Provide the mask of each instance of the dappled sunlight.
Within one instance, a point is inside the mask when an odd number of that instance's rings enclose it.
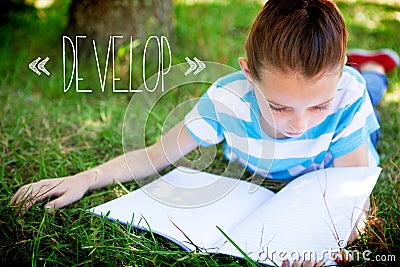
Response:
[[[173,0],[173,4],[187,5],[204,4],[208,4],[213,3],[223,5],[227,5],[231,2],[228,0]]]
[[[400,104],[400,84],[398,83],[393,83],[391,86],[391,88],[385,95],[382,101],[384,102],[382,103],[396,103]]]
[[[36,8],[39,9],[43,9],[51,7],[54,3],[54,0],[26,0],[25,2],[28,4],[32,5]]]
[[[90,126],[94,128],[98,128],[100,129],[108,125],[109,125],[110,122],[112,118],[112,112],[110,112],[108,113],[103,110],[101,111],[100,112],[100,118],[92,119],[88,119],[84,121],[84,125],[86,126]]]
[[[184,4],[188,5],[208,3],[225,4],[229,4],[233,1],[229,0],[173,0],[174,5],[175,4]],[[386,5],[399,6],[400,8],[400,0],[366,0],[365,3],[371,3],[382,4]],[[357,0],[341,0],[341,2],[346,2],[352,4],[357,4],[361,1]],[[247,2],[260,2],[258,3],[263,4],[267,1],[265,0],[247,0]],[[36,0],[39,1],[47,1],[45,0]]]
[[[362,11],[362,7],[358,7],[355,9],[360,9],[360,12],[356,12],[354,19],[356,23],[365,25],[367,27],[371,29],[373,29],[377,27],[381,21],[381,18],[378,16],[370,16]]]
[[[389,5],[400,6],[400,0],[368,0],[363,2],[372,3],[373,3]],[[355,3],[359,2],[360,1],[354,0],[342,0],[342,2]]]
[[[388,1],[381,1],[359,0],[356,1],[342,0],[336,2],[344,15],[347,26],[350,34],[349,39],[349,47],[360,47],[368,49],[375,49],[382,48],[383,43],[387,47],[396,50],[398,34],[397,34],[400,23],[400,1],[395,5],[389,5]]]
[[[400,22],[400,11],[396,11],[393,9],[389,10],[383,7],[383,5],[381,9],[377,7],[372,13],[370,7],[366,6],[366,2],[359,3],[354,3],[352,6],[352,13],[355,15],[350,17],[348,15],[347,19],[353,23],[361,25],[366,28],[371,29],[375,29],[382,26],[383,21],[392,20]]]

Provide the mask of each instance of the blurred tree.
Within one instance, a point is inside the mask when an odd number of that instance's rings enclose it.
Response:
[[[72,0],[69,13],[69,18],[66,30],[66,35],[72,37],[76,35],[85,35],[88,39],[92,39],[96,40],[96,44],[107,46],[110,35],[119,35],[124,36],[124,39],[116,39],[126,43],[131,35],[135,39],[146,39],[151,35],[165,35],[168,39],[173,40],[174,30],[174,16],[171,0],[115,0],[111,1],[107,0]],[[80,45],[80,52],[87,53],[93,50],[91,42],[82,42],[82,48]]]

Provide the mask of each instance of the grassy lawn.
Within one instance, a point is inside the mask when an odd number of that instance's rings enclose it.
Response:
[[[249,263],[239,259],[218,255],[206,255],[184,252],[175,245],[149,233],[137,231],[84,212],[89,208],[122,195],[125,191],[137,188],[136,182],[113,186],[90,192],[81,200],[52,214],[43,211],[43,203],[36,204],[23,216],[15,216],[13,209],[8,206],[9,200],[21,185],[41,179],[71,175],[95,166],[123,153],[122,138],[122,126],[127,105],[132,97],[132,93],[113,93],[109,90],[101,92],[93,57],[79,66],[81,75],[85,78],[84,86],[92,86],[97,89],[92,93],[63,92],[62,53],[62,32],[67,20],[68,1],[56,1],[49,9],[33,10],[12,14],[10,23],[1,25],[2,39],[0,43],[0,142],[0,260],[5,266],[17,263],[24,265],[97,266],[163,266],[167,265],[182,266],[243,266]],[[171,46],[174,64],[183,63],[187,57],[223,63],[238,69],[237,58],[244,55],[243,45],[252,20],[261,6],[260,2],[246,1],[194,3],[188,4],[181,0],[174,4],[176,20],[176,40]],[[400,181],[400,73],[398,69],[389,75],[390,87],[379,107],[382,127],[378,150],[381,156],[382,173],[373,191],[373,213],[367,225],[367,230],[351,248],[361,251],[372,250],[371,258],[377,255],[395,255],[400,262]],[[400,53],[400,3],[393,1],[356,1],[339,1],[338,5],[344,14],[350,35],[349,48],[363,47],[367,49],[390,48]],[[51,73],[49,77],[42,75],[38,76],[28,68],[28,64],[38,56],[51,58],[46,66]],[[170,98],[172,106],[185,98],[199,96],[207,87],[199,85],[189,88],[189,96],[179,95]],[[148,126],[146,142],[151,143],[158,138],[161,129],[156,117]],[[137,59],[132,62],[134,86],[139,86],[142,80],[141,60]],[[126,78],[126,53],[117,54],[117,75]],[[356,266],[376,266],[376,262],[360,261]],[[225,166],[223,161],[212,166],[217,171]],[[382,262],[378,266],[395,266],[395,262]],[[143,50],[143,42],[134,51],[140,54]],[[164,114],[162,109],[156,115]]]

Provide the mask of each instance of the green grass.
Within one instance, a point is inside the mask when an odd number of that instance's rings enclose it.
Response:
[[[21,185],[46,178],[70,175],[95,166],[123,153],[121,130],[125,111],[132,94],[118,94],[110,92],[110,84],[108,80],[106,92],[101,93],[93,58],[81,64],[83,87],[93,88],[95,92],[91,94],[76,93],[72,90],[63,94],[62,81],[61,35],[66,22],[69,2],[57,1],[51,8],[44,10],[32,10],[12,15],[12,23],[0,26],[3,36],[0,45],[0,184],[0,261],[7,265],[18,263],[25,265],[95,266],[154,266],[213,266],[217,265],[234,266],[252,265],[244,260],[218,255],[206,255],[184,252],[175,245],[161,238],[85,213],[86,209],[122,195],[124,191],[119,184],[88,193],[83,199],[50,215],[43,210],[44,203],[35,204],[25,216],[14,216],[14,210],[8,207],[9,200]],[[184,62],[187,57],[224,63],[237,68],[237,58],[244,55],[243,46],[247,32],[255,15],[261,6],[258,2],[235,1],[227,4],[222,2],[187,5],[180,1],[175,4],[176,28],[176,40],[172,46],[173,64]],[[390,74],[390,88],[379,107],[382,123],[382,136],[378,148],[382,161],[383,171],[373,193],[374,213],[366,231],[352,248],[362,251],[368,249],[375,255],[395,254],[400,261],[400,207],[400,188],[399,184],[400,162],[400,73],[396,71]],[[338,3],[344,15],[350,32],[349,47],[378,48],[387,47],[400,52],[400,6],[360,1],[342,1]],[[38,76],[28,69],[27,64],[38,56],[51,58],[46,68],[53,74],[49,77]],[[187,90],[190,95],[171,96],[171,105],[188,97],[200,95],[207,86],[199,85]],[[153,143],[161,131],[156,119],[149,122],[146,142]],[[117,74],[126,79],[126,53],[117,57]],[[141,84],[141,59],[133,61],[135,88]],[[212,171],[223,170],[225,165],[222,161],[211,166]],[[137,184],[133,182],[123,185],[129,190],[137,189]],[[373,262],[360,262],[359,266],[375,266]],[[143,42],[134,51],[139,55],[143,50]],[[394,262],[380,262],[380,266],[394,266]],[[164,112],[162,107],[156,113],[161,116]],[[149,73],[156,66],[150,64]],[[222,159],[219,149],[218,159]]]

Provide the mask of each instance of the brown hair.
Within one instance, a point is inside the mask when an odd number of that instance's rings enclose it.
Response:
[[[347,33],[344,20],[337,7],[332,1],[324,0],[268,0],[257,16],[254,22],[246,42],[246,52],[249,64],[250,72],[254,79],[260,79],[260,70],[271,67],[284,72],[293,71],[302,75],[307,78],[313,78],[322,71],[334,69],[344,65],[347,41]]]

